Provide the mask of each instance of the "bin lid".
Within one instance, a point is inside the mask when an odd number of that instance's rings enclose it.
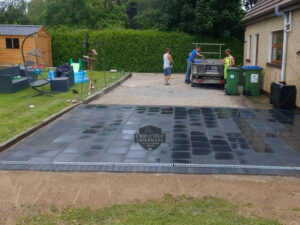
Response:
[[[236,67],[228,67],[227,70],[238,70],[239,72],[240,68]]]
[[[263,68],[258,66],[243,66],[242,69],[245,70],[263,70]]]

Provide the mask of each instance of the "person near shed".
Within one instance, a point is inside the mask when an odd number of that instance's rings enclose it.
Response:
[[[203,55],[199,52],[201,52],[201,48],[200,46],[196,46],[198,47],[190,53],[189,52],[189,56],[187,60],[187,67],[185,79],[185,83],[187,84],[191,83],[190,79],[191,69],[191,65],[194,61],[194,58],[195,60],[196,56],[198,56],[202,57]]]
[[[168,48],[166,48],[165,53],[163,56],[163,68],[165,80],[165,85],[169,85],[169,80],[171,76],[171,68],[173,63],[174,65],[174,62],[170,53],[171,50]]]
[[[222,62],[224,63],[224,79],[227,80],[227,68],[235,65],[235,60],[233,56],[231,55],[231,51],[230,49],[226,49],[225,52],[226,56],[223,60],[222,58]]]

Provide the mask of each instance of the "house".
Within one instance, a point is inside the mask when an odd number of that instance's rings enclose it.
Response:
[[[262,89],[266,92],[270,93],[270,84],[273,82],[284,81],[289,85],[296,85],[297,89],[297,106],[300,107],[300,0],[259,0],[256,4],[245,16],[242,20],[242,23],[245,27],[244,63],[246,65],[255,65],[263,67],[262,83],[263,83]]]
[[[45,60],[48,66],[52,66],[52,57],[51,42],[51,38],[49,34],[43,26],[39,25],[6,25],[0,24],[0,66],[7,66],[19,64],[23,64],[23,61],[21,52],[21,48],[22,42],[25,37],[30,34],[36,33],[37,34],[30,37],[26,40],[24,46],[24,54],[36,48],[40,48],[45,56]]]

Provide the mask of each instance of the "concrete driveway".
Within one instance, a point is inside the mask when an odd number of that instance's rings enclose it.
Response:
[[[113,104],[136,105],[165,105],[176,106],[223,107],[246,108],[270,108],[267,97],[263,96],[253,98],[244,97],[243,95],[237,96],[231,96],[225,95],[224,89],[220,86],[213,86],[209,85],[198,87],[192,87],[184,83],[184,74],[176,74],[172,75],[169,86],[164,85],[164,78],[162,74],[148,73],[134,73],[131,79],[128,80],[119,87],[101,98],[93,102],[93,104]]]

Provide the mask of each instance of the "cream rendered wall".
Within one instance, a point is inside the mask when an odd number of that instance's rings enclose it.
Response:
[[[259,33],[259,43],[257,61],[257,65],[264,68],[263,73],[263,90],[270,92],[270,84],[275,81],[280,81],[281,69],[267,66],[269,56],[270,36],[271,32],[281,30],[283,30],[283,17],[272,17],[272,18],[252,24],[246,26],[245,30],[244,59],[244,65],[253,65],[252,58],[255,35]],[[286,66],[286,84],[293,84],[297,86],[297,106],[300,107],[300,56],[296,55],[297,51],[300,51],[300,10],[292,11],[292,31],[288,33],[287,63]],[[249,35],[252,35],[251,42],[251,47],[250,62],[246,62],[247,52],[247,48],[248,44],[247,41]]]
[[[289,35],[288,40],[287,61],[286,76],[286,80],[287,84],[293,84],[297,86],[297,106],[300,107],[300,56],[296,54],[300,49],[300,10],[299,10],[292,12],[292,31],[287,35]]]

